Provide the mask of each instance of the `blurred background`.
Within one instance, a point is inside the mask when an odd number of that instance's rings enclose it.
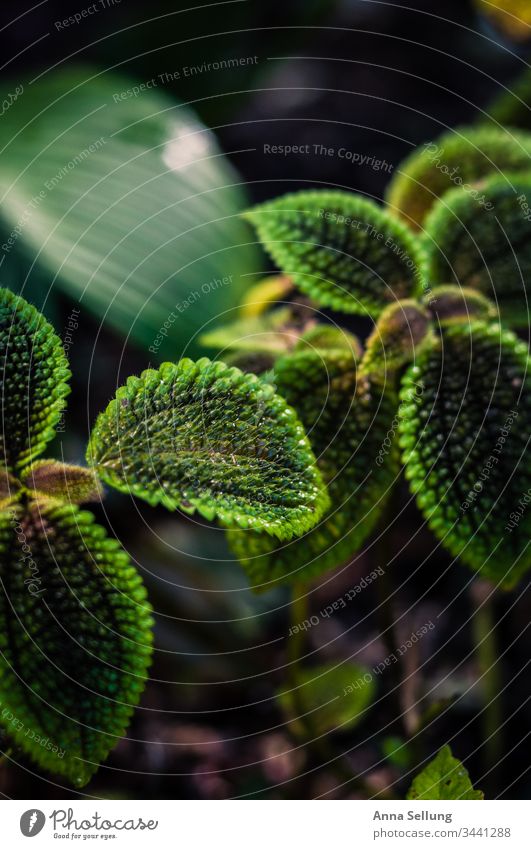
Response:
[[[63,338],[76,309],[68,350],[73,374],[73,390],[54,456],[82,462],[89,427],[126,376],[158,362],[201,351],[198,332],[233,317],[244,290],[271,267],[236,214],[251,203],[302,188],[342,187],[379,200],[395,168],[416,146],[457,125],[479,120],[488,104],[526,68],[530,42],[510,36],[472,0],[409,0],[407,6],[391,0],[274,0],[260,4],[248,0],[203,4],[188,10],[179,2],[111,0],[27,3],[2,3],[0,37],[4,106],[0,120],[0,182],[3,191],[2,242],[14,241],[4,255],[2,284],[17,288],[46,312]],[[356,729],[330,737],[331,762],[303,746],[273,698],[284,679],[288,594],[281,589],[255,596],[218,529],[109,492],[96,514],[122,542],[142,573],[156,612],[156,650],[151,680],[127,735],[83,792],[36,775],[23,757],[0,765],[0,792],[13,798],[316,798],[364,798],[395,782],[395,792],[404,794],[400,776],[407,767],[394,752],[405,730],[386,696],[390,683],[383,674],[378,681],[378,701]],[[387,655],[375,609],[384,600],[403,639],[429,620],[438,624],[405,658],[405,673],[411,676],[406,699],[422,698],[428,726],[422,742],[424,753],[434,752],[447,740],[477,778],[485,773],[477,674],[470,638],[469,573],[436,546],[412,505],[390,529],[397,556],[388,564],[371,540],[354,562],[314,583],[310,603],[315,613],[341,596],[377,566],[389,566],[393,589],[372,586],[307,633],[308,662],[353,658],[372,667]],[[506,756],[497,771],[490,793],[528,799],[531,789],[526,738],[531,728],[528,638],[531,600],[518,592],[497,600]],[[86,219],[98,207],[76,205],[99,162],[123,156],[118,144],[140,147],[167,132],[166,120],[176,129],[180,143],[165,151],[173,175],[141,192],[135,183],[129,200],[87,233]],[[31,120],[55,99],[64,79],[67,90],[92,75],[99,81],[94,103],[69,96],[36,123]],[[75,122],[81,100],[91,122],[76,142],[71,129],[48,151],[47,141]],[[145,223],[150,204],[164,206],[166,190],[181,197],[179,208]],[[135,130],[152,95],[162,115]],[[340,755],[361,781],[343,784]],[[178,320],[160,334],[172,306],[179,303]],[[80,163],[68,164],[89,144],[97,145]],[[143,218],[138,233],[130,224],[137,214]],[[93,245],[109,240],[102,256]],[[33,164],[33,150],[45,153]]]

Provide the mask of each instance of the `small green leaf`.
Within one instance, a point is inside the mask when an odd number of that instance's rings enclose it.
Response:
[[[263,591],[278,583],[295,583],[315,577],[348,561],[359,549],[380,518],[398,470],[398,440],[394,438],[393,421],[397,407],[397,397],[391,385],[384,386],[356,373],[356,352],[351,349],[317,349],[295,352],[277,360],[273,374],[277,389],[296,410],[305,427],[329,492],[332,506],[323,519],[303,536],[279,546],[264,534],[233,530],[228,535],[230,547],[244,567],[254,588]]]
[[[282,275],[276,275],[272,276],[268,276],[252,286],[247,291],[240,305],[240,311],[242,318],[252,318],[258,316],[277,303],[286,301],[290,296],[294,288],[293,282],[289,277]]]
[[[219,350],[223,356],[227,350],[257,353],[269,353],[273,354],[284,353],[294,346],[300,335],[300,328],[294,319],[292,311],[289,307],[282,307],[251,318],[243,318],[208,332],[200,337],[200,343],[205,347]]]
[[[93,470],[52,460],[39,460],[26,473],[21,482],[26,488],[47,496],[65,501],[66,503],[79,504],[86,502],[101,500],[103,490],[99,481]]]
[[[514,585],[531,566],[531,553],[528,542],[531,534],[531,510],[526,508],[531,492],[531,470],[529,462],[528,441],[531,428],[531,380],[530,363],[526,346],[498,325],[476,321],[469,324],[457,324],[445,327],[430,349],[423,352],[404,377],[400,410],[400,440],[408,477],[420,508],[432,529],[451,553],[491,580],[508,588]],[[411,400],[412,384],[420,385],[422,391]]]
[[[467,771],[461,762],[453,756],[449,746],[444,746],[437,755],[415,778],[407,795],[407,800],[483,800],[484,796],[482,792],[474,789]]]
[[[373,375],[373,379],[382,381],[389,380],[391,375],[405,365],[411,363],[424,345],[428,344],[431,337],[431,316],[416,300],[407,299],[388,306],[382,313],[366,343],[366,348],[361,365],[362,373]]]
[[[70,374],[60,339],[55,334],[52,328],[38,311],[24,300],[5,289],[0,289],[0,389],[2,401],[2,437],[0,445],[0,462],[16,473],[42,452],[55,433],[55,429],[65,405],[65,397],[69,392],[68,381]]]
[[[398,298],[411,296],[417,293],[422,284],[424,257],[420,247],[405,227],[373,202],[350,193],[335,191],[305,191],[285,196],[263,204],[245,213],[245,218],[254,225],[262,243],[282,272],[290,277],[300,289],[321,305],[331,307],[343,312],[377,316],[384,306]]]
[[[91,437],[87,457],[103,480],[121,491],[141,497],[153,505],[160,503],[171,509],[197,510],[208,519],[218,518],[226,525],[265,531],[282,539],[288,539],[314,525],[328,505],[329,500],[304,430],[294,412],[269,384],[222,363],[201,359],[197,363],[184,359],[177,364],[165,363],[158,371],[148,370],[139,378],[131,377],[98,419]]]
[[[308,723],[315,734],[321,735],[336,731],[341,732],[356,726],[364,717],[374,697],[375,691],[374,679],[368,669],[353,663],[343,663],[339,665],[323,665],[299,671],[296,676],[297,692],[290,690],[277,691],[277,699],[283,711],[291,718],[294,732],[301,733],[300,717],[301,713],[307,714]]]
[[[503,89],[502,93],[488,106],[487,117],[482,116],[481,123],[493,123],[508,127],[524,130],[531,130],[531,69],[526,68],[521,75],[515,79],[508,89],[500,84]]]
[[[437,286],[425,297],[423,301],[436,323],[443,325],[454,323],[468,322],[477,319],[490,323],[499,319],[499,314],[494,304],[474,289],[452,285]]]
[[[125,732],[130,718],[143,690],[151,653],[151,614],[142,583],[123,549],[95,523],[92,515],[56,501],[43,500],[30,503],[25,511],[19,504],[0,515],[0,548],[2,555],[0,569],[0,723],[18,746],[42,769],[65,776],[78,787],[86,783]]]
[[[425,222],[425,245],[428,256],[431,282],[436,286],[445,283],[453,283],[478,290],[495,302],[505,323],[515,326],[527,326],[531,286],[528,282],[531,278],[531,177],[519,175],[495,176],[484,181],[481,188],[487,203],[479,206],[476,200],[459,189],[447,193],[442,201],[436,203]]]
[[[478,211],[483,203],[483,186],[477,182],[493,173],[530,170],[531,164],[531,136],[526,133],[508,131],[489,127],[465,128],[456,129],[417,149],[406,159],[396,171],[387,191],[387,201],[392,212],[404,219],[411,228],[421,229],[426,216],[437,199],[451,189],[457,188],[475,201]]]

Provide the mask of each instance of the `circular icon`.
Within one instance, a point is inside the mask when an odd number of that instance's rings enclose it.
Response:
[[[23,835],[27,837],[32,837],[40,833],[45,824],[46,818],[44,813],[37,809],[30,809],[23,813],[20,819],[20,828]]]

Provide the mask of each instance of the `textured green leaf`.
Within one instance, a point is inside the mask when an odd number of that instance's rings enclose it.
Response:
[[[85,468],[52,460],[41,460],[31,466],[22,479],[23,485],[28,489],[49,497],[59,499],[67,503],[78,504],[101,499],[103,492],[100,482],[92,469]]]
[[[430,280],[434,285],[454,282],[459,285],[477,289],[496,303],[502,318],[507,324],[527,326],[531,286],[528,282],[531,278],[531,176],[511,175],[506,177],[493,176],[482,184],[482,192],[488,205],[478,207],[477,201],[460,189],[445,194],[444,199],[435,205],[426,220],[425,246],[429,258]]]
[[[139,378],[131,377],[97,421],[92,434],[87,456],[103,480],[120,490],[143,498],[153,505],[161,503],[170,509],[197,510],[208,519],[218,518],[227,525],[263,530],[282,539],[288,539],[314,525],[328,505],[329,500],[308,441],[296,415],[270,385],[225,364],[202,359],[196,363],[183,358],[178,364],[166,363],[157,371],[148,370]]]
[[[354,663],[343,663],[339,665],[323,665],[298,671],[296,678],[297,691],[294,695],[293,690],[281,690],[277,692],[277,699],[284,712],[291,716],[294,729],[298,731],[300,723],[298,720],[301,713],[308,714],[307,719],[314,733],[320,735],[336,731],[345,731],[357,725],[364,717],[374,697],[375,691],[374,679],[366,668]]]
[[[373,375],[373,379],[381,381],[391,380],[394,372],[413,361],[424,345],[428,344],[431,337],[431,315],[415,300],[407,299],[388,306],[381,314],[372,332],[368,338],[361,366],[362,372]]]
[[[156,354],[173,351],[222,310],[236,306],[248,285],[244,274],[259,267],[258,255],[238,214],[248,204],[236,174],[223,157],[212,133],[204,127],[189,108],[168,96],[162,84],[132,95],[133,81],[124,75],[71,66],[47,72],[30,85],[2,117],[0,168],[4,253],[4,269],[19,262],[30,272],[24,290],[38,306],[43,305],[51,283],[103,321]]]
[[[410,227],[420,230],[427,214],[437,199],[451,189],[457,188],[475,200],[477,210],[481,209],[483,190],[482,179],[494,173],[529,170],[531,166],[531,134],[487,127],[465,128],[454,130],[415,150],[398,168],[388,187],[387,200],[391,210],[405,220]]]
[[[151,615],[142,583],[123,549],[96,524],[90,514],[56,501],[44,500],[0,514],[0,547],[2,555],[0,569],[0,722],[13,741],[38,765],[48,771],[62,775],[78,786],[85,784],[126,731],[129,720],[142,692],[151,655]]]
[[[2,433],[0,462],[13,471],[18,471],[41,453],[53,437],[65,403],[64,398],[70,391],[67,383],[70,373],[61,343],[51,327],[34,307],[5,289],[0,289],[0,370],[2,413]]]
[[[253,208],[244,217],[254,225],[262,243],[282,272],[288,275],[299,288],[318,303],[345,312],[378,315],[384,306],[398,298],[414,295],[421,286],[424,258],[419,245],[404,226],[371,201],[347,192],[331,191],[303,191],[276,199]]]
[[[396,413],[397,399],[391,387],[373,383],[369,377],[356,375],[356,353],[351,350],[311,349],[293,353],[277,360],[273,374],[277,389],[296,410],[305,427],[329,491],[332,506],[321,522],[304,535],[281,546],[263,534],[233,530],[228,535],[229,545],[244,567],[253,586],[259,590],[266,590],[276,583],[295,583],[315,577],[348,561],[359,549],[379,519],[398,470],[398,445],[393,436],[384,444]]]
[[[444,746],[433,760],[415,777],[407,795],[407,800],[484,800],[483,792],[474,789],[467,771],[461,762],[453,756],[449,746]]]
[[[512,587],[531,565],[529,542],[531,531],[531,511],[522,506],[531,486],[528,440],[531,427],[531,382],[527,349],[511,332],[502,330],[500,325],[473,322],[446,327],[431,349],[423,352],[403,380],[400,429],[406,472],[419,506],[432,529],[450,551],[483,575],[506,587]],[[414,402],[406,402],[414,382],[424,388]],[[510,527],[516,512],[520,514]]]
[[[479,319],[488,323],[499,320],[499,315],[495,305],[488,299],[473,289],[451,285],[442,285],[434,288],[424,299],[425,304],[435,322],[439,324],[446,324],[468,322],[475,319]]]

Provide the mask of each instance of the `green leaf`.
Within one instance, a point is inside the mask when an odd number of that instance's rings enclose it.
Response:
[[[61,342],[51,327],[34,307],[5,289],[0,289],[0,372],[2,408],[2,437],[0,445],[0,462],[16,473],[42,452],[53,437],[69,390],[68,381],[70,373]]]
[[[123,735],[143,689],[151,654],[151,615],[142,581],[117,542],[107,537],[90,514],[53,500],[31,501],[26,511],[19,506],[0,515],[0,547],[2,554],[0,569],[0,722],[14,742],[41,768],[64,776],[76,786],[84,785]]]
[[[387,381],[391,379],[394,372],[413,361],[423,346],[429,344],[432,334],[430,313],[415,300],[407,299],[388,306],[380,316],[366,343],[366,348],[361,365],[361,370],[366,374],[371,374],[374,380]]]
[[[283,303],[290,298],[293,290],[293,281],[289,278],[283,275],[275,275],[266,277],[248,289],[240,305],[240,311],[242,318],[252,318],[262,314],[266,310],[278,303]]]
[[[103,490],[100,483],[93,470],[52,460],[41,460],[34,464],[26,473],[22,480],[23,485],[28,489],[49,497],[59,499],[67,503],[78,504],[91,501],[97,501],[102,498]]]
[[[487,117],[482,117],[482,123],[491,122],[522,130],[531,130],[531,70],[528,68],[511,84],[509,90],[503,86],[504,90],[489,106],[487,110]]]
[[[43,305],[52,284],[104,322],[157,355],[187,342],[209,320],[225,309],[237,306],[248,284],[244,274],[259,267],[258,255],[238,214],[247,202],[237,175],[223,157],[215,139],[189,108],[167,96],[162,83],[134,94],[129,77],[85,67],[71,66],[40,75],[2,117],[0,169],[5,273],[7,266],[20,262],[25,270],[20,279],[34,302]]]
[[[482,792],[474,789],[467,771],[461,762],[453,756],[449,746],[444,746],[437,755],[415,778],[407,795],[407,800],[483,800],[484,796]]]
[[[304,191],[284,196],[260,205],[245,213],[244,217],[253,224],[263,245],[284,274],[288,275],[300,289],[321,305],[331,307],[343,312],[377,316],[384,306],[398,298],[414,295],[421,286],[424,258],[419,246],[405,227],[373,202],[350,193],[337,191]]]
[[[321,735],[336,731],[342,732],[356,726],[364,717],[375,695],[374,679],[368,669],[355,663],[341,663],[341,665],[322,665],[308,669],[299,670],[296,676],[297,692],[281,690],[277,692],[277,699],[283,711],[291,717],[294,731],[301,733],[300,715],[307,714],[307,722],[314,734]]]
[[[452,285],[436,286],[423,300],[434,321],[442,325],[466,322],[477,319],[490,323],[499,320],[499,314],[494,304],[474,289]]]
[[[425,223],[425,245],[429,260],[430,281],[435,285],[451,282],[478,290],[495,302],[505,323],[527,327],[529,320],[528,314],[531,286],[527,283],[531,277],[531,175],[492,176],[481,185],[486,204],[479,206],[473,198],[459,189],[446,193],[443,200],[435,204]]]
[[[303,428],[295,414],[269,384],[224,364],[203,359],[196,363],[184,358],[178,364],[164,363],[158,371],[148,370],[139,378],[131,377],[97,421],[92,434],[87,456],[103,480],[121,491],[139,496],[153,505],[160,503],[171,509],[196,510],[208,519],[218,518],[227,525],[263,530],[282,539],[288,539],[314,525],[328,505],[329,500]]]
[[[524,171],[531,169],[531,135],[488,127],[470,128],[466,127],[453,130],[415,150],[399,167],[389,185],[386,197],[391,211],[402,218],[414,229],[421,229],[426,216],[436,200],[449,190],[455,188],[475,200],[477,210],[484,204],[482,179],[498,172]]]
[[[264,534],[233,530],[228,535],[230,547],[242,564],[254,588],[261,591],[270,589],[276,583],[295,583],[315,577],[348,561],[357,552],[380,518],[398,470],[398,441],[394,438],[393,423],[398,400],[390,384],[384,386],[356,373],[356,352],[351,349],[311,349],[295,352],[276,361],[274,374],[277,389],[297,412],[305,427],[329,492],[332,506],[321,521],[305,535],[279,546]]]
[[[527,347],[499,325],[476,322],[447,326],[430,349],[423,352],[403,380],[400,428],[400,440],[408,477],[419,506],[433,531],[450,551],[484,576],[508,588],[512,587],[531,566],[531,553],[528,542],[531,534],[531,510],[526,509],[531,487],[528,441],[531,424],[531,380]],[[414,382],[423,389],[412,402],[407,400]]]

